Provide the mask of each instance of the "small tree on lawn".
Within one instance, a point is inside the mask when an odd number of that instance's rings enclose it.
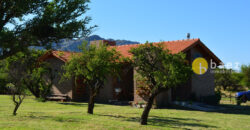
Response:
[[[19,56],[11,56],[13,57],[8,57],[5,61],[6,68],[4,69],[8,74],[8,82],[7,87],[12,97],[12,100],[15,106],[13,111],[13,115],[16,116],[17,114],[17,112],[25,97],[25,91],[27,88],[24,84],[22,79],[25,75],[25,74],[22,67],[23,67],[22,63],[24,63],[18,58],[17,57]],[[20,56],[24,53],[19,53],[15,55],[18,55]]]
[[[10,93],[12,96],[12,100],[15,106],[13,111],[13,115],[16,116],[17,114],[17,112],[24,99],[26,95],[25,91],[26,87],[22,86],[22,83],[18,81],[17,81],[13,84],[11,83],[7,84],[8,90],[9,88]]]
[[[83,84],[84,84],[88,87],[90,91],[90,95],[88,105],[88,112],[89,114],[93,114],[93,113],[95,98],[99,91],[101,87],[103,87],[106,80],[107,80],[107,76],[112,75],[116,75],[119,70],[120,66],[120,59],[121,55],[116,51],[113,49],[108,49],[107,46],[103,45],[98,46],[92,45],[88,46],[85,42],[80,49],[82,50],[82,53],[78,55],[74,55],[72,59],[64,66],[65,72],[63,77],[70,78],[74,76],[76,81],[79,78],[81,78]]]
[[[25,97],[25,92],[28,92],[25,90],[29,90],[36,98],[40,98],[44,101],[46,96],[49,94],[51,86],[52,86],[52,80],[53,80],[49,65],[45,63],[39,63],[38,60],[39,57],[45,53],[42,51],[32,50],[28,50],[28,51],[24,53],[20,52],[14,55],[3,60],[2,62],[5,66],[1,71],[6,73],[8,78],[8,83],[9,81],[8,87],[12,96],[13,101],[15,105],[15,108],[13,114],[15,116],[18,109]]]
[[[136,48],[132,48],[129,52],[133,54],[133,65],[135,68],[137,72],[144,80],[147,85],[146,86],[150,93],[146,106],[142,114],[141,119],[141,125],[146,125],[147,123],[148,116],[154,100],[156,96],[160,93],[168,90],[171,88],[175,87],[184,83],[189,79],[191,72],[191,68],[186,61],[185,56],[185,55],[181,53],[177,54],[173,54],[169,51],[164,49],[163,48],[161,44],[154,45],[151,43],[147,43],[144,45],[140,45],[140,46]]]
[[[28,51],[24,53],[20,52],[4,60],[5,67],[4,72],[6,72],[8,75],[10,82],[16,86],[15,81],[20,81],[20,83],[18,82],[19,85],[24,86],[37,98],[42,99],[44,102],[46,97],[50,92],[50,91],[52,84],[53,76],[49,64],[45,62],[42,63],[38,62],[38,58],[45,53],[43,52],[45,51],[29,50]]]

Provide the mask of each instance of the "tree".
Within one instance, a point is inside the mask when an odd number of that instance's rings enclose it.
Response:
[[[244,89],[242,85],[243,74],[239,72],[237,72],[231,69],[221,68],[217,68],[215,75],[215,83],[217,91],[220,91],[222,86],[224,91],[228,91],[229,93],[230,101],[231,103],[232,93],[233,92],[245,90]]]
[[[225,90],[234,92],[243,89],[242,85],[243,75],[241,72],[237,72],[231,69],[221,68],[219,68],[215,71],[218,73],[215,73],[215,83],[217,87],[222,87],[224,91],[225,91]]]
[[[40,62],[39,67],[31,68],[31,71],[27,72],[27,76],[23,79],[24,84],[26,85],[28,89],[36,98],[42,100],[40,101],[44,101],[48,100],[45,98],[50,94],[52,85],[53,85],[53,81],[55,76],[53,74],[50,65],[45,63],[41,63]]]
[[[46,97],[50,92],[50,91],[54,77],[50,68],[49,64],[45,62],[40,63],[37,59],[45,53],[44,51],[34,50],[29,50],[28,52],[24,53],[20,52],[4,60],[5,64],[5,73],[6,71],[9,77],[11,83],[12,80],[16,81],[16,80],[21,82],[21,86],[25,87],[37,98],[41,98],[44,102]],[[18,85],[13,84],[16,86]]]
[[[65,69],[64,77],[68,78],[75,77],[75,80],[81,79],[82,83],[86,85],[89,89],[90,90],[88,106],[88,112],[89,114],[93,114],[94,104],[96,95],[97,95],[100,90],[100,88],[104,86],[105,81],[107,80],[107,76],[113,75],[117,75],[119,70],[121,66],[121,56],[116,50],[112,49],[108,49],[107,46],[103,45],[98,46],[92,45],[88,46],[87,43],[84,43],[81,48],[82,52],[81,54],[75,55],[72,58],[63,68]]]
[[[11,84],[7,84],[9,90],[12,96],[12,100],[15,106],[13,111],[13,115],[16,116],[17,114],[17,112],[24,99],[26,95],[25,90],[26,88],[23,86],[22,86],[21,82],[20,82],[16,80],[12,80],[12,82],[15,84],[9,83]]]
[[[192,71],[191,68],[186,61],[185,56],[183,53],[173,54],[168,50],[163,49],[162,45],[160,44],[154,45],[151,43],[147,43],[143,45],[141,45],[136,48],[132,48],[129,52],[133,54],[133,65],[135,68],[137,73],[143,78],[145,83],[146,83],[147,91],[149,90],[150,94],[145,108],[142,114],[141,119],[141,125],[146,125],[147,123],[148,115],[152,106],[154,100],[156,96],[160,93],[168,90],[171,88],[175,87],[184,83],[188,80],[190,76]]]
[[[86,27],[91,18],[84,15],[89,8],[88,7],[89,0],[1,0],[0,3],[0,60],[13,55],[20,51],[24,52],[31,46],[44,46],[50,49],[51,43],[57,42],[61,39],[68,38],[70,39],[75,38],[86,36],[91,33],[91,31],[95,26]]]
[[[20,52],[3,60],[2,62],[5,66],[4,70],[2,67],[3,72],[7,73],[8,80],[9,84],[9,89],[12,95],[12,98],[15,105],[15,109],[14,110],[13,115],[16,115],[16,112],[21,104],[25,97],[25,90],[29,90],[36,98],[40,98],[44,101],[46,97],[49,93],[52,85],[52,80],[54,79],[50,76],[52,75],[49,65],[45,63],[39,63],[38,60],[39,57],[44,54],[44,51],[32,50],[27,51],[29,52],[24,53]]]
[[[243,84],[249,88],[250,88],[250,65],[242,65],[241,68],[241,70],[243,74]]]
[[[233,70],[229,69],[221,68],[223,69],[217,69],[218,71],[218,73],[215,73],[215,82],[216,86],[220,86],[224,89],[222,90],[225,90],[229,87],[233,85],[235,83],[233,78],[232,76]]]
[[[12,100],[15,106],[14,110],[13,111],[13,115],[16,116],[17,114],[18,109],[22,103],[24,99],[26,94],[25,93],[26,87],[23,83],[22,76],[24,76],[24,75],[21,62],[20,61],[15,58],[17,57],[11,56],[13,57],[9,57],[5,60],[6,66],[5,71],[7,72],[8,76],[8,82],[7,86],[12,96]]]
[[[244,84],[242,83],[243,81],[243,76],[244,76],[242,72],[233,72],[232,74],[232,78],[233,82],[232,85],[229,90],[233,92],[240,91],[244,91],[245,87],[244,89]]]
[[[5,65],[3,61],[0,61],[0,94],[7,94],[8,92],[7,88],[6,87],[8,79],[7,75],[4,71],[4,67]]]

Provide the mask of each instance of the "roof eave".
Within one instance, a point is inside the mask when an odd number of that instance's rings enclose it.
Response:
[[[67,62],[67,60],[53,53],[53,50],[49,50],[51,51],[47,51],[43,56],[39,57],[38,61],[40,62],[46,60],[49,56],[53,56],[64,62]]]
[[[201,45],[202,48],[213,58],[218,65],[221,64],[223,64],[223,62],[209,49],[199,38],[195,43],[188,47],[183,50],[182,51],[182,52],[186,52],[191,49],[198,45],[198,44]]]

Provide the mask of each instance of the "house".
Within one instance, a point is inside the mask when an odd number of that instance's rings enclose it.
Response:
[[[198,57],[202,57],[208,61],[208,68],[206,73],[201,75],[193,74],[191,79],[186,83],[168,91],[160,94],[156,98],[156,102],[158,106],[163,106],[174,100],[186,100],[192,98],[195,94],[195,98],[199,99],[206,96],[214,95],[214,74],[210,72],[210,60],[217,64],[221,63],[220,59],[204,45],[200,39],[188,39],[186,40],[182,40],[162,42],[164,48],[169,50],[173,53],[177,53],[182,52],[186,54],[187,60],[191,63]],[[73,76],[72,79],[61,82],[59,82],[61,78],[60,77],[63,72],[62,67],[65,63],[69,61],[73,53],[74,52],[58,51],[49,51],[38,60],[48,62],[52,65],[52,70],[56,75],[51,92],[54,94],[67,94],[70,99],[74,101],[82,101],[88,99],[88,88],[83,85],[80,81],[75,81]],[[120,79],[114,78],[109,76],[107,81],[105,85],[97,96],[97,101],[102,102],[108,102],[112,100],[140,102],[145,100],[136,93],[137,87],[137,82],[135,78],[136,71],[134,69],[129,63],[123,67]],[[92,41],[91,44],[106,44],[120,52],[123,56],[131,58],[132,54],[128,52],[132,48],[140,46],[140,44],[124,45],[116,46],[115,42],[111,41],[100,40],[98,41]]]

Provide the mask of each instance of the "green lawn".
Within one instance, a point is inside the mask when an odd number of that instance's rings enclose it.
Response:
[[[188,110],[166,109],[153,109],[150,114],[149,125],[145,126],[139,125],[139,118],[142,112],[142,109],[133,108],[129,106],[118,106],[97,104],[94,111],[94,115],[89,115],[86,113],[87,103],[72,103],[50,102],[43,103],[35,101],[33,97],[27,97],[18,112],[18,114],[15,118],[12,114],[13,105],[9,96],[0,96],[0,129],[43,129],[48,130],[65,129],[69,130],[82,129],[148,129],[157,129],[205,129],[250,129],[250,106],[243,106],[237,109],[230,105],[223,105],[230,108],[229,110],[218,112],[205,112]]]

